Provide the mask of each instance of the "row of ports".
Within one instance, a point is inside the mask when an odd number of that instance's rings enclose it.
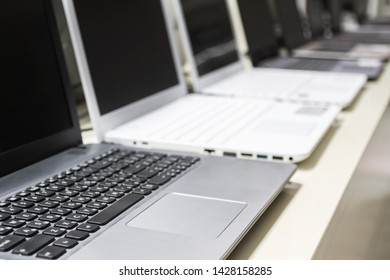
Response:
[[[223,156],[232,157],[237,157],[239,156],[245,158],[253,158],[262,159],[266,160],[270,158],[270,159],[278,161],[283,161],[285,157],[281,156],[276,156],[276,155],[269,157],[268,155],[262,154],[243,153],[236,154],[238,153],[234,152],[225,151],[224,153],[223,151]],[[211,155],[216,153],[216,151],[212,149],[206,149],[204,150],[206,153]],[[291,157],[288,158],[289,161],[293,161],[293,158]]]
[[[262,159],[267,160],[268,158],[268,156],[263,154],[257,154],[255,155],[251,153],[240,153],[239,155],[244,158],[252,158],[254,157],[258,159]],[[235,152],[231,152],[225,151],[224,153],[223,151],[223,156],[232,157],[237,157],[237,153]],[[275,155],[271,157],[272,160],[283,161],[285,157],[281,156],[275,156]],[[214,154],[217,152],[213,149],[204,149],[205,152],[210,155]],[[135,141],[132,143],[135,145],[140,144],[144,146],[148,145],[148,143],[146,142],[142,142],[138,143]],[[288,160],[293,161],[293,159],[291,156]]]

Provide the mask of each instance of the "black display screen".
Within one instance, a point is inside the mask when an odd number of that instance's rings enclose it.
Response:
[[[310,24],[310,26],[312,37],[315,37],[322,36],[324,31],[323,12],[323,5],[322,0],[307,0],[307,9],[308,17]]]
[[[263,59],[277,54],[277,50],[278,46],[274,28],[274,24],[268,4],[267,0],[237,0],[245,33],[247,40],[249,52],[252,62],[255,66]]]
[[[285,45],[289,50],[302,46],[305,42],[304,34],[302,25],[302,21],[299,14],[295,0],[275,0],[277,11],[278,12],[283,32],[283,37]]]
[[[43,1],[33,0],[15,0],[11,1],[3,1],[0,11],[0,32],[2,40],[0,46],[0,118],[1,122],[0,159],[11,151],[26,145],[68,129],[72,127],[72,120],[69,109],[55,47]],[[7,169],[10,162],[1,162],[1,171]],[[34,154],[44,153],[45,147]],[[26,158],[12,158],[21,162]],[[52,147],[46,148],[54,148],[57,144],[52,142]],[[31,152],[24,156],[29,157]]]
[[[181,0],[184,15],[192,48],[194,53],[195,61],[199,75],[203,75],[224,67],[234,62],[238,61],[238,53],[235,45],[233,32],[226,3],[225,0]]]
[[[330,14],[331,19],[331,23],[332,29],[334,32],[339,32],[341,27],[341,5],[340,0],[327,0],[328,9]]]
[[[78,0],[74,3],[89,67],[100,112],[103,115],[158,92],[179,84],[162,8],[159,0],[150,0],[146,1],[136,0],[117,0],[113,1],[103,0]]]

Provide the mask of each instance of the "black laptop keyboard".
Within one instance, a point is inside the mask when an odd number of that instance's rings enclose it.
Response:
[[[57,259],[76,246],[89,238],[103,226],[153,192],[165,185],[198,161],[198,157],[185,157],[181,156],[113,149],[73,168],[28,188],[0,202],[0,252],[7,252],[14,254],[49,259]]]
[[[326,71],[330,70],[335,66],[335,62],[333,61],[317,59],[302,59],[290,66],[291,69],[300,70],[309,70]]]

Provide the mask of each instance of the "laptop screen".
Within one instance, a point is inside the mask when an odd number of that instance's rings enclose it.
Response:
[[[75,129],[79,133],[77,125],[72,118],[64,85],[63,75],[56,47],[61,45],[56,46],[53,36],[53,25],[48,24],[54,20],[48,13],[46,1],[14,0],[12,1],[4,1],[0,10],[0,32],[2,39],[0,46],[0,115],[2,135],[0,142],[0,176],[4,175],[44,157],[57,152],[65,147],[80,142],[80,136],[73,138],[65,137],[58,141],[49,141],[50,145],[39,145],[40,143],[69,130]],[[23,149],[26,154],[19,154]]]
[[[340,0],[328,0],[326,1],[328,12],[329,10],[331,22],[331,27],[333,32],[339,32],[341,28],[341,5]]]
[[[217,70],[237,61],[239,59],[234,40],[234,37],[227,6],[225,0],[181,0],[185,20],[198,72],[200,76],[211,72]]]
[[[315,37],[322,36],[324,31],[323,12],[323,5],[322,0],[307,0],[307,9],[308,17],[310,24],[310,26],[312,37]]]
[[[361,23],[365,21],[367,17],[367,11],[368,1],[366,0],[354,0],[353,2],[352,0],[353,6],[353,8],[359,22]]]
[[[277,12],[279,15],[280,21],[282,28],[284,43],[286,47],[290,50],[301,46],[305,43],[305,39],[302,25],[302,21],[298,11],[297,5],[295,0],[275,0],[276,8]]]
[[[274,28],[274,23],[270,11],[267,0],[239,0],[237,1],[241,15],[241,17],[247,40],[249,52],[252,62],[255,66],[263,59],[272,56],[277,55],[278,51],[278,46]]]
[[[159,0],[150,0],[146,1],[136,0],[117,0],[113,1],[99,0],[83,0],[74,2],[79,25],[100,112],[103,115],[146,97],[179,84],[161,4]]]

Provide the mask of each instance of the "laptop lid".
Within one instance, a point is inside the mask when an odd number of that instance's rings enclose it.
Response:
[[[81,1],[63,0],[64,7],[74,48],[82,82],[92,123],[99,139],[103,139],[106,132],[122,124],[140,116],[172,101],[186,94],[186,85],[180,74],[180,67],[176,49],[173,40],[172,28],[166,28],[171,23],[168,19],[166,1],[155,0],[145,1],[139,0],[135,1],[119,0],[115,1],[97,0],[87,0]]]
[[[0,117],[2,124],[2,136],[0,142],[0,177],[4,176],[73,146],[81,144],[81,136],[74,104],[72,99],[69,80],[67,75],[56,25],[52,10],[51,1],[41,0],[15,0],[3,2],[0,12],[0,31],[3,39],[0,45]]]
[[[331,28],[334,34],[335,33],[339,33],[341,30],[341,5],[340,0],[326,0],[325,3],[326,1],[327,8],[330,16]]]
[[[324,33],[324,23],[323,19],[324,13],[324,9],[323,5],[322,0],[307,0],[307,13],[310,26],[311,34],[311,38],[315,38],[322,37]]]
[[[278,13],[282,29],[284,44],[288,50],[292,50],[305,44],[306,40],[304,36],[304,32],[302,24],[303,24],[298,11],[297,5],[295,0],[275,0],[276,8],[277,13]]]
[[[237,72],[244,70],[244,65],[239,55],[230,12],[229,9],[229,0],[172,0],[179,30],[187,62],[190,69],[190,75],[194,90],[199,91],[206,86]]]
[[[363,23],[367,18],[367,11],[368,1],[366,0],[354,0],[353,2],[352,0],[353,6],[353,10],[357,17],[357,20],[360,22],[358,23]]]
[[[249,54],[253,65],[257,65],[261,60],[278,55],[278,43],[274,28],[274,24],[269,5],[267,0],[237,0],[237,2],[241,16],[243,26],[247,41]]]

